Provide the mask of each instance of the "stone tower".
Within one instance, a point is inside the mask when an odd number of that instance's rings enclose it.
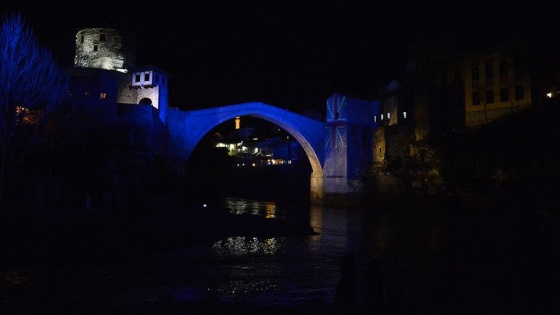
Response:
[[[118,30],[106,28],[87,28],[79,31],[76,35],[76,49],[74,63],[74,67],[79,68],[92,68],[109,70],[113,70],[125,73],[129,72],[134,67],[135,59],[135,39],[131,34],[122,32]]]

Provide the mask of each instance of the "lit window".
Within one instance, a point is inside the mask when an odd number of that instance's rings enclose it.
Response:
[[[385,119],[384,118],[384,115],[382,113],[381,115],[381,120]]]
[[[106,93],[101,92],[100,95],[100,99],[104,100],[105,98],[106,100]]]
[[[374,116],[374,122],[377,122],[377,116]],[[550,93],[549,92],[549,94],[550,94]]]
[[[550,92],[546,94],[547,98],[551,98],[552,97],[552,93]]]
[[[407,113],[405,112],[403,112],[403,118],[406,119],[407,117]]]
[[[390,113],[387,113],[387,119],[390,119]]]

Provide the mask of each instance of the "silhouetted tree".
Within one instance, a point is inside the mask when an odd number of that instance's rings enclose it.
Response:
[[[6,174],[40,143],[44,130],[55,120],[61,117],[62,105],[67,92],[68,78],[62,69],[56,64],[49,51],[38,42],[32,30],[18,12],[4,16],[0,32],[0,199],[0,209],[6,187]]]

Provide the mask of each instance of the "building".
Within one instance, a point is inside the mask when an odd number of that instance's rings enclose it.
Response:
[[[465,127],[471,127],[487,124],[501,117],[531,106],[533,102],[533,87],[531,65],[528,45],[522,44],[510,44],[482,49],[464,54],[460,54],[441,65],[434,73],[434,84],[440,96],[446,103],[441,105],[451,113],[445,119],[462,120]]]
[[[74,62],[74,68],[70,72],[73,83],[72,89],[88,99],[97,99],[98,94],[100,100],[105,100],[120,104],[132,104],[149,105],[159,110],[159,117],[163,122],[168,106],[168,82],[169,74],[153,65],[145,65],[138,68],[135,64],[135,38],[132,34],[109,28],[87,28],[77,32],[75,41],[76,47]]]
[[[386,86],[379,88],[377,100],[379,103],[379,113],[374,117],[374,121],[379,123],[380,126],[403,124],[408,124],[412,122],[412,110],[413,98],[411,92],[403,83],[393,80]]]

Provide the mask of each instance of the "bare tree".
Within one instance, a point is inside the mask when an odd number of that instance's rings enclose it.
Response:
[[[33,31],[18,12],[4,16],[0,32],[0,208],[1,208],[6,186],[6,174],[34,148],[40,143],[45,130],[55,119],[59,119],[63,103],[67,93],[68,77],[61,68],[57,65],[49,51],[37,41]]]

